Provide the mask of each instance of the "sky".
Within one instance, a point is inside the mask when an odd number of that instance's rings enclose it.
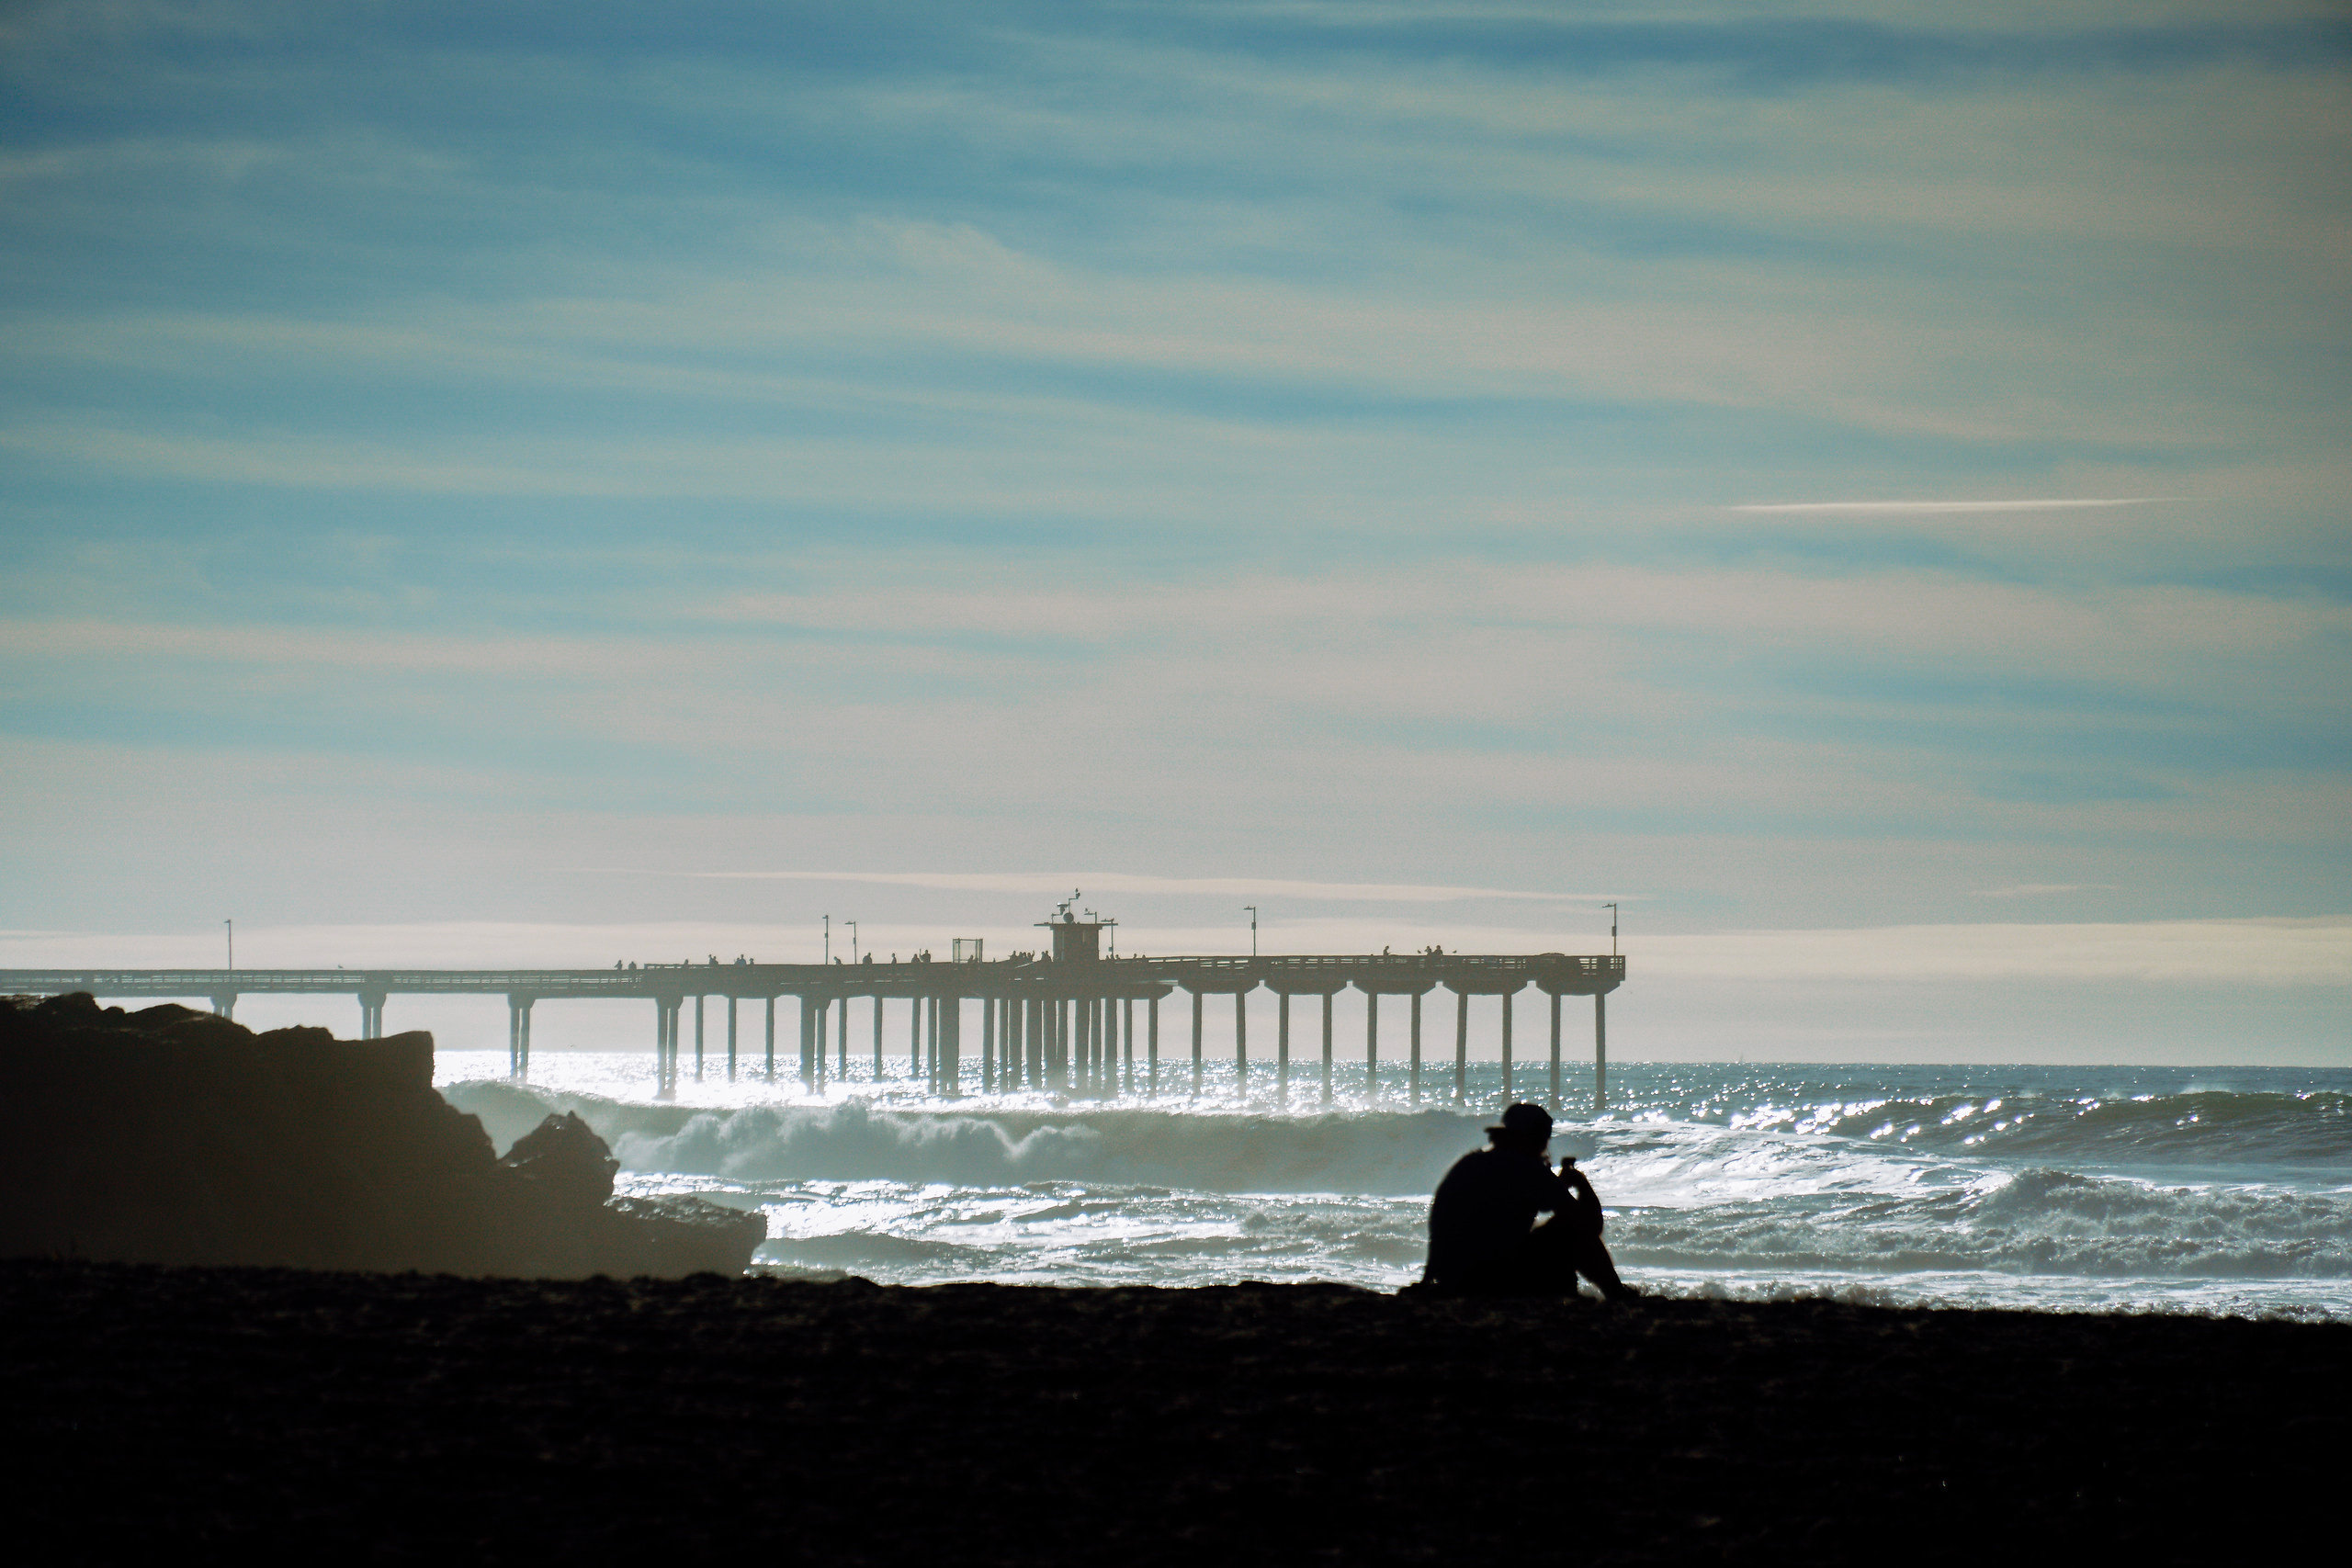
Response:
[[[215,963],[233,918],[241,964],[542,963],[822,954],[826,919],[887,953],[978,934],[1006,952],[1075,886],[1136,952],[1247,952],[1250,904],[1265,951],[1607,951],[1611,899],[1631,967],[1610,1024],[1623,1056],[2352,1064],[2352,16],[2313,4],[1000,5],[113,3],[0,6],[0,964]]]

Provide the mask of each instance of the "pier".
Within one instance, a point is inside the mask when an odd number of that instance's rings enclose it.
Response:
[[[1531,987],[1548,1000],[1549,1103],[1561,1104],[1564,998],[1593,998],[1594,1110],[1606,1109],[1606,998],[1625,978],[1622,955],[1478,955],[1453,953],[1129,957],[1102,952],[1102,919],[1080,919],[1066,908],[1049,922],[1051,951],[986,961],[969,942],[970,957],[811,964],[686,964],[576,970],[469,969],[0,969],[0,994],[87,992],[104,999],[200,998],[229,1018],[243,994],[344,994],[358,998],[362,1038],[384,1035],[387,1000],[395,995],[492,994],[508,1000],[510,1076],[528,1078],[533,1004],[556,998],[626,999],[653,1004],[657,1094],[673,1098],[683,1068],[689,1010],[695,1077],[723,1055],[728,1077],[750,1069],[742,1013],[755,1010],[759,1072],[776,1077],[778,1003],[789,998],[798,1035],[788,1067],[812,1093],[850,1069],[852,1001],[869,1003],[874,1079],[887,1077],[886,1034],[896,1032],[908,1074],[939,1095],[983,1092],[1049,1091],[1081,1097],[1203,1091],[1204,1012],[1212,998],[1233,998],[1237,1082],[1245,1100],[1251,1081],[1245,998],[1262,987],[1279,998],[1272,1069],[1278,1103],[1288,1104],[1294,1080],[1293,998],[1306,1000],[1309,1028],[1319,1011],[1319,1101],[1332,1102],[1333,996],[1351,987],[1366,998],[1365,1064],[1376,1075],[1383,998],[1406,1000],[1407,1089],[1415,1105],[1425,1097],[1424,999],[1441,988],[1454,999],[1451,1100],[1466,1103],[1469,1021],[1473,998],[1496,998],[1499,1007],[1505,1100],[1515,1095],[1514,1000]],[[1190,998],[1189,1074],[1173,1075],[1162,1049],[1161,1002],[1180,990]],[[967,1008],[978,1004],[977,1054],[966,1043]],[[889,1032],[885,1020],[904,1002],[904,1028]]]

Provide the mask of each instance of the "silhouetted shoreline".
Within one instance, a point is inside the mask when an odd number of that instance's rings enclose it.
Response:
[[[571,1282],[23,1261],[0,1264],[20,1528],[66,1530],[93,1553],[300,1542],[334,1553],[541,1562],[575,1549],[683,1551],[743,1545],[832,1562],[1534,1561],[1943,1561],[2080,1551],[2108,1561],[2245,1560],[2323,1517],[2345,1450],[2352,1327],[2220,1319],[1874,1309],[1817,1303],[1476,1303],[1386,1296],[1334,1286],[1090,1291],[970,1285],[911,1289],[726,1277]]]

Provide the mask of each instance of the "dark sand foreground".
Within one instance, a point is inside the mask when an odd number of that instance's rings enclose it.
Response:
[[[2349,1328],[2205,1320],[1873,1310],[1816,1303],[1472,1304],[1385,1297],[1333,1287],[1080,1292],[973,1286],[915,1290],[734,1279],[572,1283],[16,1262],[0,1264],[10,1534],[20,1541],[67,1529],[80,1557],[207,1558],[289,1541],[383,1561],[696,1562],[716,1546],[790,1561],[1073,1562],[1270,1561],[2015,1562],[2075,1551],[2095,1562],[2251,1562],[2332,1514],[2346,1460]]]

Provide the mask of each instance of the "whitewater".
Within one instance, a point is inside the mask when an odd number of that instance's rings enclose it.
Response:
[[[1820,1066],[1630,1063],[1611,1066],[1611,1108],[1596,1116],[1566,1104],[1554,1151],[1577,1156],[1605,1201],[1610,1247],[1628,1279],[1663,1294],[2076,1310],[2143,1310],[2352,1321],[2352,1069]],[[481,1119],[502,1150],[551,1110],[577,1110],[614,1148],[627,1194],[694,1193],[763,1213],[769,1232],[754,1267],[777,1273],[917,1284],[954,1280],[1178,1286],[1248,1280],[1331,1280],[1390,1290],[1419,1277],[1429,1192],[1504,1101],[1498,1064],[1472,1064],[1468,1110],[1450,1102],[1450,1077],[1415,1108],[1386,1075],[1368,1104],[1362,1065],[1340,1072],[1326,1108],[1316,1072],[1295,1080],[1284,1106],[1259,1067],[1241,1103],[1230,1062],[1158,1097],[933,1096],[904,1077],[854,1076],[815,1095],[755,1075],[686,1077],[674,1101],[658,1101],[648,1054],[541,1053],[527,1086],[503,1080],[503,1052],[442,1051],[435,1069],[445,1097]]]

